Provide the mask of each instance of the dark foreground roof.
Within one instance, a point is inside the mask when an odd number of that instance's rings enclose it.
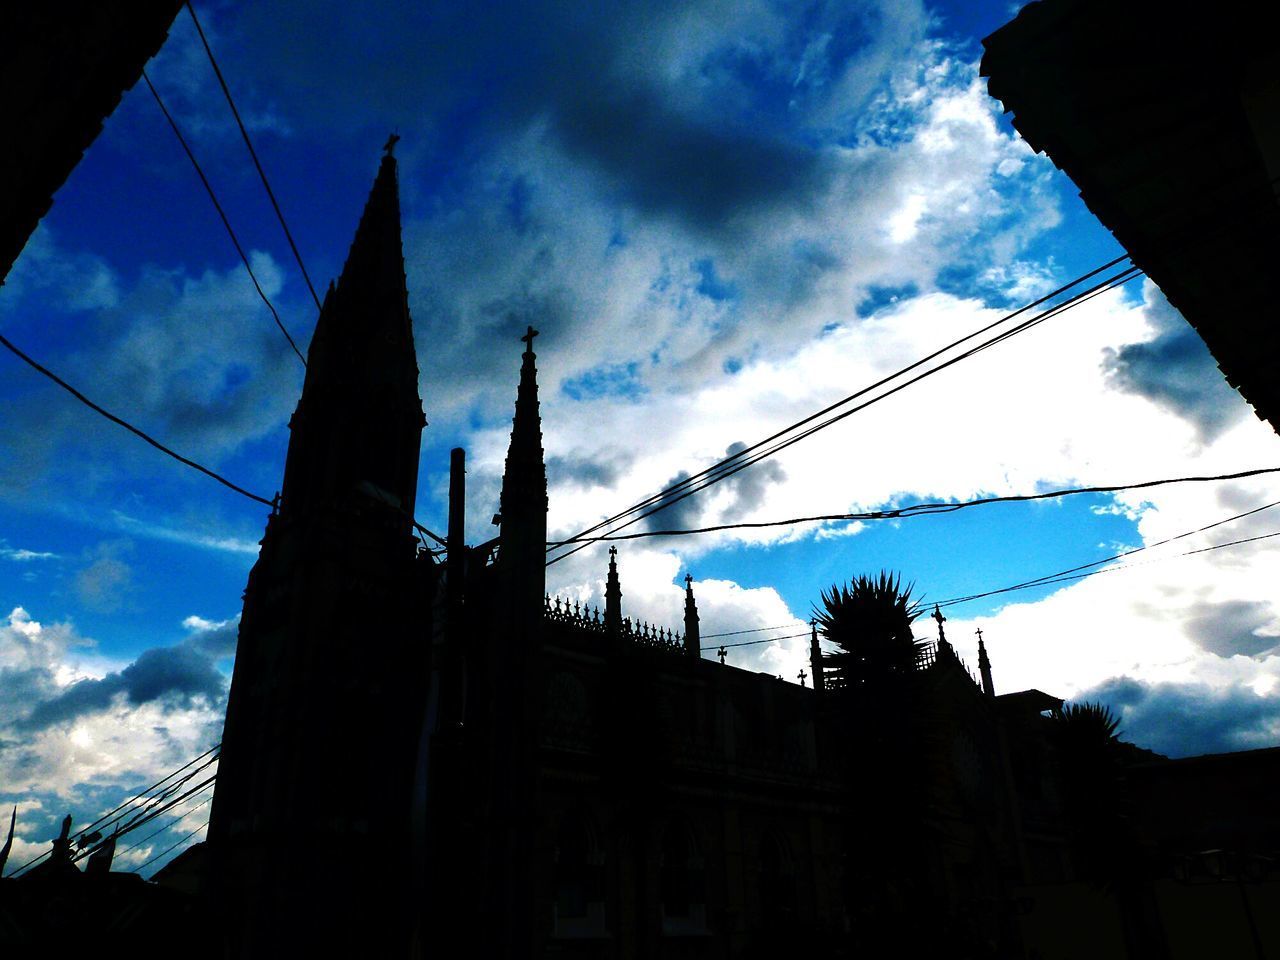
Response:
[[[1228,381],[1280,432],[1280,378],[1274,376],[1280,350],[1280,209],[1277,201],[1280,171],[1280,61],[1273,33],[1259,25],[1256,4],[1235,0],[1206,6],[1169,4],[1166,0],[1040,0],[1025,7],[1014,20],[986,38],[981,71],[1023,137],[1036,151],[1046,153],[1080,188],[1082,198],[1205,341]]]

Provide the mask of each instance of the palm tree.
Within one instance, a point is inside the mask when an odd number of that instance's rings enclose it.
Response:
[[[932,735],[920,668],[927,644],[913,636],[911,626],[921,610],[909,583],[904,587],[900,577],[883,570],[876,576],[863,575],[823,592],[813,615],[821,634],[839,649],[824,657],[830,742],[843,753],[852,787],[848,798],[846,895],[853,924],[854,948],[875,954],[891,949],[909,954],[924,953],[930,928],[910,921],[927,889],[926,874],[933,820],[931,813]]]
[[[826,658],[824,670],[829,687],[858,693],[858,700],[880,700],[917,672],[928,644],[913,637],[911,626],[920,613],[920,603],[910,596],[915,584],[902,585],[900,576],[882,570],[877,576],[861,575],[845,586],[836,585],[821,594],[822,606],[813,611],[821,634],[840,649]]]

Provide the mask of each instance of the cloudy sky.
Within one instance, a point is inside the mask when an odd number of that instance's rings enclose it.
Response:
[[[442,530],[449,447],[468,448],[471,539],[489,537],[526,324],[536,325],[553,534],[570,535],[973,330],[1121,253],[1052,164],[1022,144],[979,78],[980,39],[1014,14],[1006,4],[696,2],[590,5],[528,3],[479,11],[466,4],[204,3],[198,8],[317,287],[338,273],[388,133],[398,130],[406,263],[426,414],[419,519]],[[243,586],[264,522],[264,509],[159,455],[15,362],[0,360],[0,805],[19,803],[22,819],[11,867],[41,850],[64,811],[84,822],[217,741]],[[1224,382],[1198,338],[1148,281],[1138,280],[924,381],[665,512],[664,527],[775,519],[1280,465],[1280,440]],[[276,491],[303,370],[265,310],[146,85],[138,84],[76,169],[0,291],[0,330],[100,403],[261,495]],[[1139,555],[1128,570],[949,607],[948,637],[974,663],[974,628],[983,627],[1000,692],[1029,688],[1112,704],[1129,739],[1172,756],[1280,743],[1279,538],[1185,557],[1183,551],[1280,530],[1280,508]],[[885,568],[900,572],[927,602],[983,592],[1143,546],[1280,499],[1280,479],[1267,477],[1023,505],[1003,504],[906,521],[822,524],[623,544],[620,555],[625,614],[679,627],[683,575],[694,574],[704,634],[774,627],[733,641],[797,633],[825,587]],[[305,345],[316,312],[184,12],[148,71],[203,163],[286,326]],[[548,569],[553,593],[601,604],[605,552],[596,546]],[[730,663],[793,678],[806,663],[802,639],[732,648]],[[138,865],[186,830],[179,827],[124,858]]]

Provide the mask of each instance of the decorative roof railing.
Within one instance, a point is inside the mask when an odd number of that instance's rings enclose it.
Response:
[[[622,636],[638,646],[658,651],[680,654],[684,653],[683,639],[681,635],[665,628],[654,627],[646,622],[633,623],[629,618],[624,618],[622,626]]]
[[[606,632],[604,619],[597,606],[592,612],[585,603],[580,605],[576,600],[572,604],[567,600],[546,596],[544,600],[544,619],[548,622],[568,625],[579,629],[602,634]]]
[[[608,631],[605,620],[598,607],[593,608],[575,601],[547,596],[544,601],[544,618],[548,623],[559,624],[590,633],[606,635]],[[622,640],[643,648],[666,653],[684,654],[683,635],[670,629],[654,626],[646,622],[633,621],[624,617],[619,634]]]

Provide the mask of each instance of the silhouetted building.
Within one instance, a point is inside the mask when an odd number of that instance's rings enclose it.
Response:
[[[342,955],[390,955],[411,904],[410,796],[425,706],[433,577],[429,555],[417,552],[413,521],[423,417],[402,259],[396,162],[389,154],[381,165],[340,279],[328,289],[311,343],[302,395],[292,419],[283,485],[247,585],[209,833],[218,896],[239,956],[274,956],[323,947]]]
[[[1014,114],[1013,125],[1036,151],[1046,153],[1079,187],[1084,201],[1202,337],[1228,380],[1280,432],[1280,383],[1274,374],[1280,355],[1276,266],[1280,255],[1280,52],[1255,3],[1233,0],[1207,7],[1148,0],[1040,0],[1026,5],[1014,20],[985,39],[981,73],[989,78],[989,92]]]
[[[535,329],[526,331],[495,538],[476,547],[464,544],[464,452],[453,451],[446,551],[415,545],[413,513],[422,412],[401,255],[395,159],[384,158],[341,277],[326,296],[292,430],[283,489],[247,588],[207,855],[226,928],[239,957],[325,949],[354,954],[425,956],[450,943],[487,957],[747,957],[795,950],[831,955],[856,934],[848,876],[870,848],[906,866],[930,900],[920,919],[961,956],[1045,956],[1059,908],[1136,922],[1105,897],[1095,903],[1064,808],[1064,785],[1048,719],[1062,701],[1035,690],[996,695],[992,660],[981,636],[976,675],[956,655],[938,612],[938,637],[919,666],[931,725],[925,766],[930,844],[867,844],[869,825],[850,819],[851,799],[878,786],[848,764],[845,743],[859,733],[843,726],[814,631],[810,689],[701,657],[695,582],[687,576],[683,630],[634,622],[625,614],[623,565],[610,549],[602,612],[546,595],[547,488],[538,400]],[[190,888],[200,862],[194,857],[169,879]],[[1093,950],[1101,957],[1126,942],[1119,933]],[[1130,766],[1155,756],[1131,749]]]
[[[685,958],[848,956],[865,916],[855,891],[906,876],[918,894],[901,918],[955,957],[1125,956],[1127,942],[1155,942],[1190,916],[1221,935],[1234,957],[1240,906],[1222,895],[1248,870],[1260,939],[1278,942],[1268,924],[1280,884],[1267,880],[1277,821],[1260,802],[1234,817],[1208,785],[1237,769],[1279,780],[1276,753],[1167,762],[1132,747],[1123,752],[1125,811],[1174,791],[1208,811],[1150,818],[1140,844],[1149,856],[1137,900],[1097,892],[1069,811],[1069,789],[1049,718],[1063,703],[1037,689],[997,695],[992,658],[980,636],[977,675],[957,655],[935,610],[938,634],[912,672],[926,749],[897,761],[922,791],[919,822],[858,818],[859,798],[885,788],[882,772],[851,765],[849,745],[867,732],[848,723],[848,691],[811,635],[810,687],[703,658],[695,584],[688,576],[681,630],[632,621],[624,605],[625,560],[609,550],[602,611],[546,595],[547,494],[533,328],[526,331],[495,538],[466,546],[464,452],[452,453],[447,537],[415,541],[414,500],[423,417],[401,250],[396,160],[383,159],[340,279],[327,291],[291,432],[283,486],[247,585],[209,836],[143,885],[71,863],[69,825],[54,844],[50,865],[34,876],[0,880],[0,942],[37,943],[55,932],[58,902],[121,921],[116,943],[141,941],[146,917],[172,932],[198,923],[197,955],[258,956]]]
[[[182,4],[180,0],[66,0],[55,3],[19,3],[6,5],[0,30],[0,99],[6,132],[0,147],[0,285],[61,187],[126,91],[136,83],[147,60],[158,52]]]

